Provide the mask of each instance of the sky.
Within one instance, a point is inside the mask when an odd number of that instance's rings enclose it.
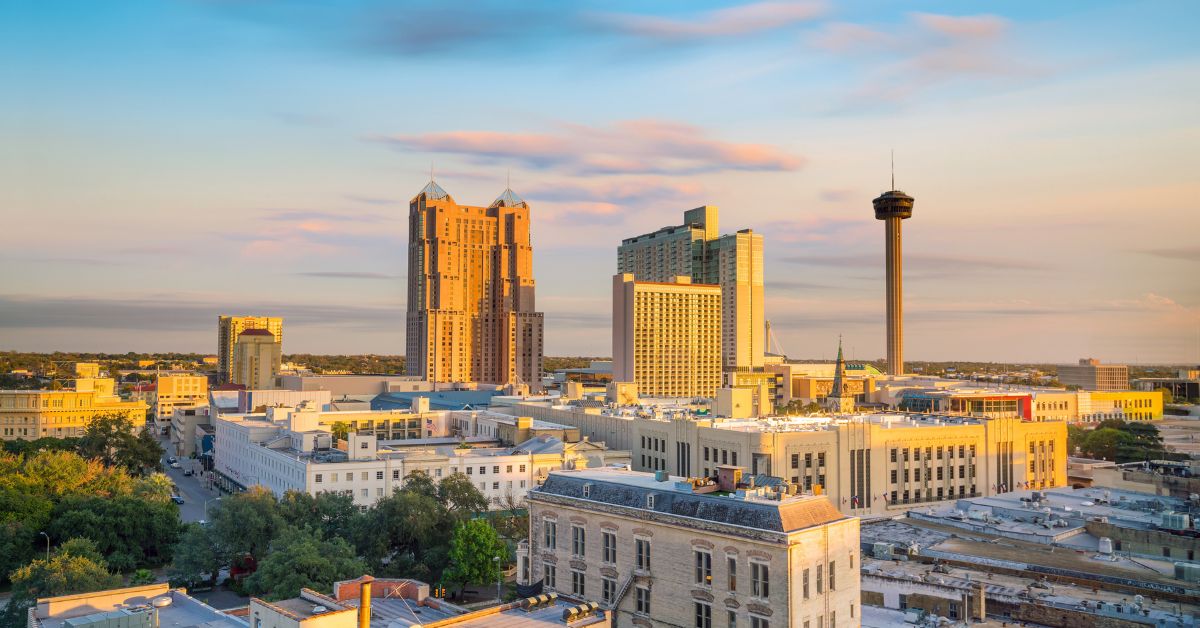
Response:
[[[781,349],[791,357],[832,358],[840,334],[851,358],[880,358],[884,347],[883,225],[872,218],[871,199],[890,187],[889,156],[895,150],[895,186],[916,198],[914,217],[904,222],[906,358],[1068,363],[1086,355],[1113,362],[1200,363],[1200,50],[1194,35],[1199,2],[601,2],[163,0],[0,2],[0,351],[214,351],[218,314],[271,314],[285,317],[285,353],[403,353],[408,201],[433,176],[460,204],[488,205],[509,183],[532,207],[538,309],[545,311],[547,355],[609,355],[611,283],[619,240],[680,222],[683,210],[705,204],[720,206],[722,232],[750,228],[765,234],[766,311]]]

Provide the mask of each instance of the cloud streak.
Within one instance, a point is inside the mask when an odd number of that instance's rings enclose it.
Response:
[[[747,36],[785,28],[817,18],[826,12],[826,6],[821,2],[758,2],[709,11],[690,18],[679,18],[623,13],[592,14],[587,18],[597,28],[619,34],[660,44],[671,44]]]
[[[414,135],[395,135],[372,138],[401,150],[451,154],[476,163],[492,164],[516,162],[537,170],[556,170],[575,175],[659,174],[680,175],[734,171],[791,171],[801,167],[804,160],[777,147],[765,144],[732,142],[709,137],[704,129],[690,124],[661,120],[630,120],[616,123],[609,127],[594,127],[578,124],[561,125],[554,133],[524,133],[485,131],[454,131]]]

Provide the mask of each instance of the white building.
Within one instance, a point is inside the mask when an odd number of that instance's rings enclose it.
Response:
[[[546,433],[507,448],[484,436],[461,440],[450,435],[453,412],[408,413],[403,411],[334,413],[274,406],[264,414],[226,415],[215,418],[217,444],[214,467],[230,489],[238,490],[261,484],[280,496],[290,489],[314,494],[329,491],[349,494],[363,510],[401,486],[407,475],[420,470],[436,481],[459,472],[469,478],[496,509],[522,503],[528,490],[543,481],[550,470],[629,462],[628,452],[610,452],[601,444],[585,441],[569,443]],[[386,439],[382,431],[397,422],[424,424],[425,433],[416,438]],[[330,430],[334,423],[359,423],[359,430],[350,432],[339,448]],[[364,415],[359,420],[349,415]]]

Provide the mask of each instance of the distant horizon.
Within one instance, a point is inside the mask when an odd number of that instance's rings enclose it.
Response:
[[[889,154],[895,152],[894,186],[915,197],[914,215],[904,223],[905,357],[976,354],[995,362],[1067,363],[1084,355],[1124,363],[1200,363],[1200,280],[1200,258],[1195,103],[1200,101],[1200,47],[1190,26],[1200,22],[1200,3],[1001,3],[987,7],[935,0],[896,6],[862,2],[557,2],[529,0],[518,13],[502,2],[418,1],[401,6],[362,0],[333,3],[209,2],[102,3],[69,1],[0,5],[0,53],[18,61],[0,69],[15,98],[0,99],[0,318],[0,345],[23,350],[215,347],[215,317],[221,313],[268,313],[285,317],[284,348],[295,352],[343,354],[404,350],[408,201],[432,177],[461,204],[486,205],[509,186],[530,204],[537,309],[545,313],[545,351],[556,355],[610,352],[611,281],[620,240],[679,223],[685,209],[718,205],[722,234],[748,228],[764,234],[765,315],[786,352],[833,355],[839,335],[860,354],[884,354],[884,229],[870,203],[891,181]]]

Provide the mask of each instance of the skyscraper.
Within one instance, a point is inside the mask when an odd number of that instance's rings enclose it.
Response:
[[[614,275],[613,299],[613,381],[636,383],[639,395],[651,397],[714,397],[721,384],[721,287],[716,285],[695,284],[685,275],[675,277],[669,282],[636,281],[632,273]]]
[[[249,329],[265,329],[271,332],[276,342],[282,343],[282,318],[278,317],[254,316],[218,316],[218,382],[223,383],[229,383],[232,379],[234,346],[242,332]]]
[[[245,330],[239,335],[234,347],[231,377],[232,383],[244,386],[250,390],[267,390],[276,388],[276,379],[281,367],[281,343],[273,337],[272,333],[265,329],[255,328]]]
[[[410,202],[406,372],[436,382],[476,382],[506,385],[527,385],[533,390],[540,389],[543,353],[543,314],[535,310],[529,205],[508,188],[488,207],[460,205],[432,179]]]
[[[618,273],[632,273],[637,281],[668,282],[677,276],[691,277],[694,283],[721,286],[722,316],[721,346],[722,368],[726,372],[762,369],[765,349],[765,319],[763,305],[763,237],[748,229],[720,237],[718,229],[718,207],[702,206],[685,212],[683,225],[665,227],[657,231],[623,240],[618,250]]]
[[[882,194],[873,200],[876,219],[885,221],[886,303],[887,329],[887,373],[891,375],[900,375],[904,373],[903,349],[902,256],[901,220],[911,218],[914,202],[914,198],[894,189]]]

